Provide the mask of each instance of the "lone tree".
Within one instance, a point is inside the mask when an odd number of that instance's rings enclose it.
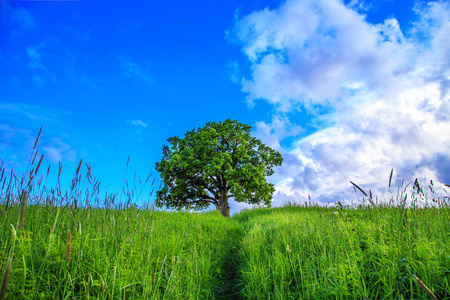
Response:
[[[168,139],[170,146],[164,146],[162,160],[156,164],[156,169],[161,175],[164,186],[157,194],[157,200],[156,204],[158,207],[203,209],[213,203],[223,216],[229,217],[230,213],[228,199],[232,197],[239,202],[270,205],[274,188],[273,184],[266,182],[265,176],[273,175],[273,166],[280,166],[283,160],[280,153],[264,145],[261,141],[250,135],[250,126],[229,119],[220,123],[211,122],[196,130],[188,131],[184,138],[172,137]]]

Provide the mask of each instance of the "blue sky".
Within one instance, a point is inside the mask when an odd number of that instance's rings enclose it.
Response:
[[[254,135],[281,152],[286,160],[270,180],[276,184],[275,206],[287,201],[304,201],[310,193],[313,200],[323,203],[354,198],[349,179],[381,193],[385,190],[391,167],[395,170],[396,180],[433,179],[437,185],[450,182],[448,170],[450,166],[450,110],[448,90],[450,86],[450,8],[448,2],[303,0],[275,1],[178,1],[1,1],[0,8],[0,156],[7,170],[24,171],[39,128],[43,126],[39,147],[44,156],[44,165],[52,164],[51,178],[56,176],[58,162],[62,162],[64,179],[68,183],[81,158],[91,164],[93,174],[112,192],[122,186],[128,155],[130,162],[127,173],[129,177],[135,172],[143,178],[148,176],[162,156],[162,148],[168,138],[202,126],[207,122],[234,119],[252,126]],[[246,206],[232,202],[232,211]]]

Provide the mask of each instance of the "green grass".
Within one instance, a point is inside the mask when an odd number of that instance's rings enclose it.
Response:
[[[448,208],[432,209],[409,209],[380,207],[376,209],[343,210],[315,207],[286,207],[264,211],[267,213],[255,212],[257,216],[248,219],[246,226],[246,234],[240,251],[243,263],[241,267],[244,297],[250,299],[322,299],[326,298],[349,299],[407,299],[428,298],[427,294],[419,286],[414,279],[415,275],[429,287],[438,298],[450,298],[450,221]],[[244,217],[236,214],[237,219]]]
[[[13,258],[6,299],[24,298],[61,299],[75,298],[126,299],[333,299],[408,299],[429,297],[413,278],[419,277],[439,299],[450,298],[450,212],[448,208],[409,209],[381,207],[374,209],[345,209],[289,206],[281,208],[248,210],[227,219],[218,212],[195,213],[140,210],[132,207],[119,210],[107,209],[78,209],[45,205],[28,206],[25,211],[23,230],[18,230],[16,225],[20,219],[20,203],[8,208],[1,206],[0,257],[2,271],[9,258]],[[68,260],[69,232],[70,232],[70,256]]]
[[[20,180],[12,174],[7,178],[0,166],[0,271],[1,279],[0,299],[266,299],[422,299],[429,298],[450,299],[450,211],[447,197],[443,199],[425,198],[427,203],[417,204],[424,194],[417,180],[414,184],[414,194],[406,206],[406,188],[386,204],[375,203],[363,190],[354,184],[367,197],[360,205],[329,207],[288,205],[281,208],[261,208],[243,211],[230,218],[225,218],[217,211],[200,213],[155,211],[148,202],[139,209],[135,204],[141,194],[134,183],[126,186],[121,193],[99,196],[99,182],[91,178],[89,170],[83,182],[80,173],[81,161],[70,190],[64,194],[59,187],[49,189],[45,187],[45,177],[36,177],[40,163]]]
[[[20,211],[20,207],[11,207],[6,213],[3,206],[2,211],[6,214],[1,223],[0,234],[1,241],[0,260],[5,263],[9,257],[13,257],[13,263],[7,297],[12,298],[30,298],[63,299],[72,297],[111,299],[118,298],[139,299],[208,299],[220,297],[223,291],[225,274],[220,273],[226,268],[225,258],[229,256],[242,230],[237,223],[224,218],[217,212],[201,213],[175,212],[169,213],[131,208],[118,211],[102,209],[62,209],[46,206],[37,206],[27,207],[24,230],[18,231],[9,220],[17,220]],[[70,245],[70,255],[68,260],[69,232],[71,232]],[[80,219],[81,231],[78,224]],[[55,227],[52,233],[53,223]]]

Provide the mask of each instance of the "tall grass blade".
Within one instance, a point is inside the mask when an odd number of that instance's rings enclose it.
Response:
[[[0,183],[3,179],[3,178],[5,170],[3,167],[4,162],[3,160],[0,166],[0,170],[2,170],[2,174],[0,178]]]
[[[76,173],[78,176],[82,163],[82,159],[81,159],[77,169]]]
[[[359,190],[367,197],[368,197],[367,193],[361,188],[357,185],[351,181],[350,182],[351,184]]]
[[[5,271],[2,279],[2,283],[0,291],[0,300],[4,300],[6,295],[7,289],[7,285],[11,267],[11,262],[12,258],[9,258],[7,261],[5,268]]]
[[[38,149],[35,153],[34,157],[31,164],[34,164],[36,158],[39,151]]]
[[[393,175],[393,168],[392,168],[390,173],[389,182],[389,189],[391,186]]]
[[[68,242],[67,253],[66,262],[68,263],[70,262],[71,246],[71,230],[69,230],[68,235]]]
[[[42,130],[43,126],[42,125],[40,129],[34,145],[33,149],[35,149],[38,143]]]
[[[9,211],[8,210],[10,199],[10,193],[7,193],[6,200],[6,204],[5,211]]]
[[[61,173],[62,169],[62,165],[60,161],[59,163],[59,164],[58,168],[59,166],[58,178],[59,180]]]
[[[413,276],[414,279],[419,286],[434,300],[438,300],[438,299],[430,289],[426,286],[424,282],[417,277],[415,276]]]
[[[37,166],[35,171],[35,175],[36,175],[39,169],[43,159],[44,155],[42,155]]]
[[[22,192],[20,206],[20,213],[19,218],[18,231],[23,230],[24,224],[25,214],[25,210],[27,203],[27,198],[28,200],[27,193],[24,189]]]
[[[33,154],[35,150],[41,134],[42,130],[43,127],[41,126],[40,130],[36,139],[34,146],[30,155],[30,157],[28,161],[27,167],[24,173],[22,178],[21,185],[24,183],[26,174],[27,174],[33,157]],[[34,156],[34,158],[36,157],[38,150],[37,150]],[[33,162],[34,164],[34,160],[33,158]],[[29,185],[31,181],[32,180],[30,180]],[[12,173],[12,170],[11,171]]]

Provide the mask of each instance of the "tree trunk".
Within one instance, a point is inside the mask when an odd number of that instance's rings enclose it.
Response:
[[[220,211],[224,217],[230,217],[230,208],[228,202],[228,191],[224,190],[220,192],[221,193],[219,201],[219,206],[216,208],[220,210]]]

